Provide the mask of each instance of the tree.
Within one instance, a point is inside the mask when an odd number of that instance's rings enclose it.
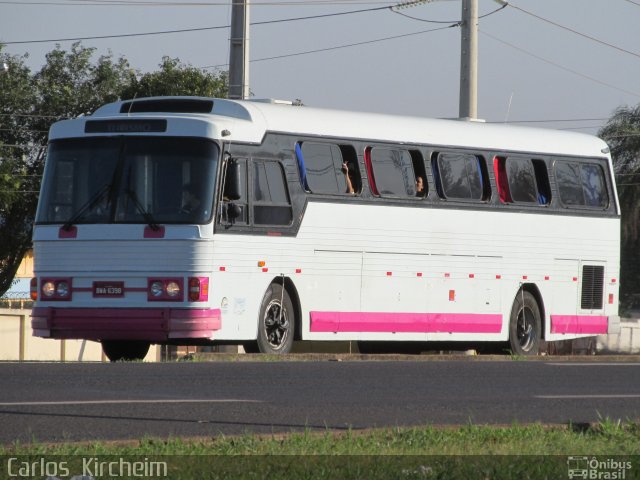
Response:
[[[6,63],[9,69],[0,75],[0,293],[9,288],[21,261],[30,243],[31,230],[30,223],[35,204],[36,194],[26,192],[35,192],[33,184],[37,177],[28,176],[34,174],[33,160],[39,156],[38,145],[34,144],[34,133],[30,127],[30,123],[37,100],[31,81],[30,71],[25,65],[26,57],[11,56],[3,54],[0,46],[0,63]]]
[[[617,109],[604,126],[597,134],[608,143],[612,154],[622,218],[621,237],[621,277],[620,281],[622,306],[630,306],[633,302],[632,295],[640,293],[640,236],[638,230],[640,226],[640,105],[633,107],[621,107]]]
[[[5,54],[0,43],[0,63],[8,64],[8,71],[0,74],[0,296],[9,288],[21,261],[31,244],[31,236],[42,172],[46,155],[47,134],[52,123],[58,120],[89,114],[101,105],[121,99],[139,98],[148,96],[173,95],[226,96],[227,88],[226,72],[210,73],[181,63],[179,59],[163,58],[159,72],[138,74],[124,57],[114,58],[111,54],[94,59],[95,49],[83,47],[80,43],[75,43],[68,52],[59,46],[47,54],[45,65],[34,75],[25,64],[26,57]]]
[[[126,99],[168,95],[183,95],[226,98],[228,81],[226,72],[212,73],[181,63],[179,59],[174,59],[164,56],[157,72],[145,73],[122,92],[122,98]]]

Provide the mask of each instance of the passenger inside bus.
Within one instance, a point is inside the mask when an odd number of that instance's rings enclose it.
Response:
[[[352,170],[349,170],[349,166],[347,162],[345,161],[342,165],[342,171],[345,177],[346,185],[347,185],[346,189],[346,193],[353,194],[355,194],[355,190],[353,186],[352,174],[353,174]]]
[[[421,176],[417,176],[415,184],[416,184],[416,197],[424,197],[425,195],[425,191],[423,178]]]
[[[181,213],[192,213],[197,210],[201,203],[197,196],[196,196],[194,192],[191,184],[184,184],[182,191],[182,196]]]

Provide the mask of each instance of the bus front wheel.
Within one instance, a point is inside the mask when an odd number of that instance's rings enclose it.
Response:
[[[516,296],[511,312],[509,330],[509,342],[512,353],[516,355],[537,355],[539,351],[541,338],[541,320],[539,307],[535,298],[531,293],[520,290]]]
[[[266,292],[261,305],[258,329],[257,342],[257,346],[260,353],[279,354],[284,354],[290,352],[293,346],[295,325],[294,310],[291,300],[286,290],[280,285],[274,283],[270,285]]]
[[[145,358],[150,348],[150,343],[142,341],[102,341],[102,348],[105,355],[111,362],[124,361],[138,361]]]

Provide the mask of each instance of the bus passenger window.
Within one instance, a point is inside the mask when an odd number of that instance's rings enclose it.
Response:
[[[280,164],[274,161],[253,160],[253,220],[255,225],[289,225],[293,219],[292,209],[287,188],[284,172]]]
[[[300,148],[295,149],[302,177],[303,171],[300,167],[301,161],[304,166],[304,173],[303,185],[309,192],[320,194],[348,194],[359,193],[361,189],[361,179],[357,163],[357,156],[352,146],[325,143],[303,142]],[[349,175],[349,183],[346,176],[347,171]],[[352,188],[348,188],[350,183]]]
[[[555,166],[555,170],[561,202],[566,206],[579,206],[585,204],[584,197],[580,180],[580,171],[579,164],[576,163],[562,162],[557,161]]]
[[[512,157],[506,158],[506,170],[509,187],[509,191],[514,202],[529,203],[538,203],[538,196],[534,170],[530,159],[526,158]]]
[[[506,157],[496,156],[494,160],[494,170],[500,201],[504,203],[528,203],[546,205],[550,204],[551,191],[545,162],[542,160],[513,156]]]
[[[438,193],[441,198],[465,200],[475,200],[480,201],[489,199],[490,191],[487,183],[488,177],[483,158],[477,155],[451,152],[453,153],[436,153],[431,161]]]
[[[581,206],[604,209],[608,207],[609,201],[605,180],[604,172],[601,166],[593,163],[588,163],[557,161],[555,165],[555,172],[557,179],[561,202],[566,206],[570,207],[575,206]]]
[[[412,197],[416,196],[417,191],[416,184],[416,176],[414,172],[412,157],[409,151],[405,150],[383,148],[379,147],[374,147],[369,151],[376,189],[381,196],[391,196]]]

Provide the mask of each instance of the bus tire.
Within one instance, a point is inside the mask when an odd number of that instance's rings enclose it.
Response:
[[[105,355],[111,362],[124,361],[138,361],[145,358],[150,348],[150,343],[142,341],[102,341],[102,348]]]
[[[258,322],[257,346],[260,353],[279,354],[289,353],[292,349],[295,332],[295,312],[290,298],[286,290],[280,284],[272,283],[267,290],[262,302]]]
[[[534,296],[528,292],[519,290],[517,294],[511,311],[509,329],[509,344],[512,354],[526,356],[537,355],[539,352],[541,337],[541,327],[542,323],[538,304]]]

